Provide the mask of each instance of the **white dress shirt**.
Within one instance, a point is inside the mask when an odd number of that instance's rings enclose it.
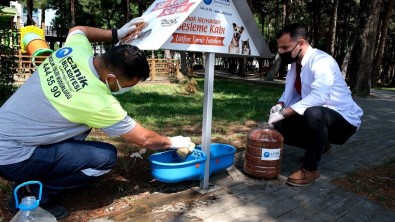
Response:
[[[359,128],[361,121],[361,117],[363,113],[362,109],[354,102],[351,92],[344,79],[337,63],[330,55],[322,51],[309,46],[301,62],[302,67],[300,75],[302,88],[301,95],[298,94],[294,86],[296,75],[296,63],[292,63],[286,77],[286,82],[285,89],[278,102],[284,102],[285,107],[290,107],[296,112],[302,116],[307,108],[315,106],[323,106],[336,111],[346,119],[351,124]]]

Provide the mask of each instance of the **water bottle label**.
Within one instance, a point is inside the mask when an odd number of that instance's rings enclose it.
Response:
[[[279,160],[281,155],[281,150],[280,148],[274,149],[268,149],[262,148],[262,151],[261,160]]]

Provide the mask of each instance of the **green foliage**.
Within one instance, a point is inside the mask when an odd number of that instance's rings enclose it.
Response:
[[[9,18],[8,16],[2,16],[0,13],[0,30],[4,30],[7,26],[8,28],[8,24]],[[1,6],[0,9],[1,11]]]
[[[0,105],[1,105],[12,95],[16,88],[13,84],[14,82],[14,74],[18,64],[15,62],[17,58],[15,56],[16,53],[15,50],[8,46],[3,44],[0,44],[0,97]]]
[[[58,11],[57,12],[55,17],[51,23],[52,26],[55,30],[59,37],[60,36],[66,37],[68,32],[71,27],[71,21],[70,2],[66,0],[67,4],[63,1],[55,0],[48,0],[48,8]],[[81,5],[76,0],[75,7],[75,19],[76,25],[80,25],[96,27],[100,27],[99,23],[101,16],[97,17],[93,14],[84,12]]]
[[[328,0],[314,1],[310,0],[306,1],[297,0],[291,1],[265,0],[246,0],[254,15],[254,17],[272,53],[277,51],[276,33],[283,27],[285,23],[292,23],[297,22],[305,24],[309,30],[310,38],[310,42],[313,47],[326,50],[329,41],[332,37],[331,23],[335,17],[333,17],[333,0]],[[86,25],[108,29],[114,27],[120,28],[126,22],[126,18],[133,18],[141,15],[155,0],[149,0],[129,1],[128,7],[125,0],[104,0],[100,1],[90,0],[79,0],[75,2],[75,9],[76,25]],[[346,54],[351,46],[353,41],[356,36],[361,35],[358,31],[358,25],[361,21],[364,8],[368,1],[350,0],[339,1],[337,12],[335,43],[335,49],[333,56],[341,66]],[[48,0],[48,6],[57,10],[57,16],[53,23],[57,32],[65,37],[70,27],[70,0],[63,1],[57,0]],[[395,55],[393,52],[395,47],[392,41],[395,25],[389,25],[387,41],[385,47],[383,63],[381,70],[388,70],[380,79],[389,82],[389,73],[392,73],[392,65],[389,63],[394,60]],[[355,57],[351,57],[349,64],[358,64]],[[349,68],[346,77],[350,79],[353,68]],[[382,17],[387,10],[383,4],[381,11]],[[377,39],[369,40],[371,45],[377,44]],[[157,50],[158,57],[163,57],[161,52]],[[380,23],[378,27],[383,26]]]
[[[118,23],[120,19],[122,21],[123,16],[122,15],[123,10],[122,9],[121,5],[122,1],[120,0],[112,1],[114,0],[104,0],[100,1],[92,0],[79,0],[79,4],[81,8],[84,13],[88,13],[92,15],[96,18],[96,23],[101,26],[98,27],[100,27],[109,29],[110,28],[114,26],[114,23]],[[119,23],[122,24],[125,22],[123,22]]]
[[[114,27],[120,28],[125,22],[125,16],[124,14],[125,10],[124,1],[119,0],[115,1],[111,0],[98,1],[94,0],[80,0],[75,2],[75,25],[82,25],[103,28],[108,29]],[[71,27],[71,21],[70,0],[66,1],[52,0],[48,0],[47,7],[57,11],[56,16],[51,24],[60,36],[67,36],[68,31]],[[130,19],[139,16],[139,5],[131,1],[129,8],[130,8]]]
[[[9,26],[10,16],[2,16],[0,13],[0,106],[12,95],[16,88],[13,84],[14,80],[14,73],[17,66],[16,59],[15,55],[16,53],[12,46],[14,43],[14,39],[18,37],[15,33],[9,30]]]

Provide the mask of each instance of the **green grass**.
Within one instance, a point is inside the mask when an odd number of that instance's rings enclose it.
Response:
[[[203,117],[204,83],[204,79],[196,79],[199,89],[196,94],[188,95],[181,93],[180,85],[175,83],[167,84],[156,83],[150,84],[143,83],[136,86],[129,92],[117,97],[122,105],[131,117],[145,127],[151,129],[168,136],[178,135],[191,136],[195,141],[200,142]],[[217,139],[217,142],[227,142],[238,137],[246,137],[245,128],[247,122],[260,122],[267,121],[270,107],[277,101],[282,92],[282,88],[268,87],[231,80],[214,80],[214,87],[212,116],[212,139]]]
[[[395,88],[393,87],[376,87],[376,89],[386,90],[391,91],[395,91]]]

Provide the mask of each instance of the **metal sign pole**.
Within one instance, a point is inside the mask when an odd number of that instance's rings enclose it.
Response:
[[[205,56],[206,59],[205,64],[204,91],[203,117],[202,134],[202,151],[206,154],[207,158],[205,163],[204,178],[200,182],[200,187],[203,189],[207,189],[209,184],[210,154],[211,133],[212,119],[212,113],[213,95],[214,75],[215,53],[207,53],[206,51]]]

